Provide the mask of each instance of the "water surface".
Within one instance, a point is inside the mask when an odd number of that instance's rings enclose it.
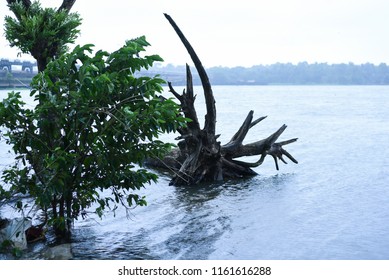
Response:
[[[92,216],[88,219],[76,222],[74,232],[72,247],[76,259],[389,259],[389,113],[389,87],[385,86],[214,86],[218,114],[217,133],[221,134],[220,140],[225,144],[239,127],[250,110],[254,110],[256,117],[267,115],[267,119],[251,129],[246,139],[246,143],[267,137],[285,123],[289,126],[279,140],[285,140],[298,137],[299,141],[285,147],[300,163],[280,164],[280,171],[276,171],[272,158],[267,158],[262,166],[255,169],[260,175],[248,179],[229,181],[219,184],[184,187],[168,186],[169,178],[167,174],[160,174],[160,182],[146,187],[141,193],[147,196],[148,206],[135,208],[128,219],[124,210],[116,212],[116,217],[109,213],[102,221]],[[5,143],[0,142],[0,157],[3,165],[10,160]],[[204,114],[201,88],[196,87],[199,116]],[[33,259],[36,246],[29,250]],[[166,140],[174,136],[164,136]],[[255,157],[249,160],[256,161]]]

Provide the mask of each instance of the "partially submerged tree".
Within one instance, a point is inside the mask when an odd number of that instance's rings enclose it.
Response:
[[[145,199],[132,192],[157,179],[156,175],[142,168],[136,168],[134,164],[141,166],[145,159],[151,157],[160,157],[170,149],[171,145],[157,140],[159,133],[175,131],[179,127],[184,125],[185,119],[179,115],[178,105],[170,99],[161,100],[158,94],[163,90],[161,85],[164,81],[156,77],[136,77],[136,72],[143,68],[148,68],[156,61],[162,61],[157,55],[138,57],[148,44],[143,37],[128,42],[124,47],[111,54],[100,51],[94,56],[89,56],[92,46],[77,47],[71,52],[48,64],[47,69],[34,78],[32,96],[46,97],[33,110],[26,108],[19,93],[12,92],[0,105],[0,125],[6,128],[5,138],[17,156],[15,165],[3,172],[3,180],[11,187],[11,192],[27,194],[33,197],[37,206],[48,214],[48,221],[56,228],[58,233],[69,232],[73,220],[85,215],[87,209],[96,202],[98,206],[94,211],[101,217],[106,208],[115,209],[118,203],[126,207],[145,204]],[[49,111],[54,117],[53,130],[50,135],[39,133],[43,122],[40,117]],[[21,199],[17,204],[21,210],[24,206]],[[51,80],[51,76],[56,76],[56,81]]]
[[[34,109],[26,108],[19,93],[12,92],[0,105],[0,123],[7,131],[4,136],[16,154],[16,164],[4,172],[2,178],[11,188],[11,192],[31,195],[60,235],[69,233],[72,221],[86,214],[85,210],[97,203],[96,213],[101,216],[106,208],[115,209],[118,203],[127,207],[146,204],[145,199],[131,192],[140,188],[146,183],[156,179],[156,175],[144,169],[134,169],[134,164],[142,165],[146,158],[161,157],[171,146],[157,140],[159,133],[178,130],[181,135],[178,150],[174,151],[173,160],[178,163],[177,172],[170,183],[179,185],[241,177],[256,174],[251,168],[260,165],[268,154],[273,157],[278,170],[278,159],[284,162],[283,155],[296,163],[298,162],[282,147],[298,139],[275,143],[285,129],[285,125],[265,139],[249,144],[243,144],[244,139],[250,129],[265,117],[254,120],[252,110],[238,131],[227,144],[221,145],[216,134],[216,106],[209,79],[196,53],[172,19],[166,15],[191,56],[201,79],[205,96],[207,111],[204,128],[200,128],[194,104],[195,98],[190,70],[187,66],[187,88],[182,95],[178,94],[169,82],[169,89],[180,102],[182,117],[177,103],[160,97],[162,80],[156,77],[138,77],[137,72],[162,59],[158,56],[139,56],[148,44],[144,37],[128,41],[124,47],[113,53],[100,51],[91,56],[92,45],[77,47],[71,52],[65,54],[66,44],[73,42],[79,32],[75,29],[81,24],[78,15],[68,13],[75,1],[64,1],[59,9],[42,9],[37,2],[32,3],[28,0],[7,0],[11,9],[16,14],[16,19],[6,18],[6,35],[12,45],[19,47],[22,52],[29,52],[37,59],[40,73],[33,81],[31,94],[39,103]],[[239,162],[238,157],[261,155],[256,163]],[[0,195],[7,197],[10,193],[0,189]],[[18,208],[23,209],[23,199],[16,203]],[[186,125],[188,119],[192,120]]]
[[[115,210],[118,204],[127,208],[146,204],[146,200],[135,192],[146,184],[157,179],[157,175],[141,167],[146,158],[160,157],[172,147],[157,139],[161,133],[174,131],[179,127],[185,126],[186,119],[179,114],[179,105],[170,99],[162,99],[160,95],[164,81],[157,77],[146,77],[139,75],[139,71],[151,67],[154,62],[163,60],[157,55],[142,55],[149,44],[144,37],[130,40],[120,49],[112,53],[101,51],[91,54],[93,45],[77,46],[72,52],[64,53],[67,43],[71,42],[77,33],[75,29],[78,24],[68,25],[69,22],[79,22],[79,17],[67,13],[75,1],[64,1],[59,9],[42,9],[38,2],[7,0],[17,19],[7,19],[6,31],[12,44],[40,59],[40,73],[33,79],[31,95],[38,102],[34,108],[25,105],[19,92],[12,92],[0,104],[0,125],[4,132],[2,136],[11,147],[16,156],[14,165],[2,172],[2,181],[7,184],[7,188],[0,187],[0,199],[9,199],[11,194],[22,194],[32,197],[36,206],[47,216],[42,226],[48,222],[55,230],[58,235],[69,235],[73,220],[86,215],[88,210],[102,216],[107,209]],[[22,196],[16,202],[16,207],[22,210],[27,206]],[[31,28],[41,27],[42,34]]]
[[[151,163],[163,166],[168,166],[176,169],[175,174],[170,184],[183,185],[195,184],[205,181],[220,181],[227,178],[238,178],[257,174],[251,169],[262,164],[266,156],[269,155],[273,157],[278,171],[278,159],[285,163],[283,156],[285,156],[295,163],[298,162],[282,147],[288,144],[295,142],[297,138],[291,139],[286,141],[276,142],[286,128],[286,125],[281,126],[276,132],[264,139],[248,144],[242,144],[249,130],[265,118],[253,119],[253,111],[250,111],[242,125],[236,133],[227,144],[222,145],[217,139],[216,130],[216,107],[211,85],[206,72],[200,60],[187,39],[174,21],[169,15],[164,14],[174,29],[184,45],[192,59],[200,77],[205,97],[206,109],[205,123],[202,129],[199,123],[194,105],[195,97],[193,90],[192,76],[189,66],[187,66],[187,86],[182,95],[177,93],[174,89],[171,83],[169,83],[170,90],[179,101],[181,105],[182,112],[185,117],[192,120],[187,126],[179,130],[180,135],[178,144],[179,149],[172,152],[167,159],[171,159],[161,165],[157,162]],[[251,163],[237,160],[238,157],[260,155],[258,162]]]

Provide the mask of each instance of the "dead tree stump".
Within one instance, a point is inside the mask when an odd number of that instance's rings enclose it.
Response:
[[[205,124],[201,129],[197,116],[194,104],[195,100],[193,89],[192,76],[189,65],[186,66],[187,85],[182,94],[177,93],[170,82],[168,84],[170,91],[179,101],[181,105],[183,115],[192,120],[187,126],[179,129],[180,136],[177,138],[179,148],[166,157],[174,160],[169,163],[164,162],[162,166],[167,165],[171,168],[175,168],[175,174],[171,180],[171,184],[178,185],[188,185],[197,184],[203,182],[221,181],[227,178],[241,178],[247,176],[251,176],[257,174],[251,169],[262,164],[267,154],[274,158],[276,169],[279,170],[278,160],[287,163],[283,157],[284,155],[297,165],[297,160],[282,147],[294,142],[298,139],[296,138],[280,142],[276,142],[287,126],[283,124],[276,132],[264,139],[248,144],[242,144],[249,130],[265,118],[263,117],[253,120],[254,111],[250,111],[239,129],[227,144],[222,145],[217,139],[219,135],[215,135],[216,129],[216,110],[215,101],[210,82],[206,72],[200,60],[191,45],[182,32],[170,16],[165,13],[165,16],[172,26],[181,40],[191,57],[200,77],[205,98],[206,108]],[[245,162],[236,159],[246,156],[254,156],[259,155],[259,161],[252,163]]]

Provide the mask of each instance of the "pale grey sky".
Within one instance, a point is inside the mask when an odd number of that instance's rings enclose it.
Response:
[[[124,0],[94,1],[78,0],[71,11],[78,11],[83,19],[82,32],[77,44],[94,43],[97,49],[113,51],[122,46],[125,40],[144,35],[152,45],[148,53],[157,53],[168,63],[180,65],[191,62],[189,56],[173,30],[162,14],[167,13],[171,15],[192,44],[203,63],[206,67],[219,66],[249,66],[261,64],[271,64],[277,62],[287,63],[310,62],[346,63],[351,62],[358,64],[369,62],[376,64],[383,62],[389,64],[389,0],[383,0],[225,0],[221,1],[209,0],[184,1],[180,0],[148,0],[134,1]],[[9,48],[4,36],[0,37],[0,57],[12,57],[18,52]],[[0,0],[0,22],[3,27],[4,16],[9,13],[5,0]],[[63,2],[60,0],[40,0],[43,6],[57,7]]]

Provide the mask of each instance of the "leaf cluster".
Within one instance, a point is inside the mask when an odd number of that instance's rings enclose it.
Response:
[[[142,167],[144,160],[151,157],[160,157],[173,146],[157,139],[161,133],[172,132],[185,125],[186,119],[180,115],[179,106],[172,100],[161,97],[164,81],[157,76],[153,77],[140,76],[138,71],[150,68],[154,62],[163,60],[157,55],[140,57],[149,44],[143,36],[129,41],[120,49],[112,53],[98,51],[93,55],[93,45],[78,46],[72,51],[49,63],[45,71],[37,75],[33,81],[31,94],[39,102],[34,109],[27,109],[19,92],[10,92],[8,98],[0,102],[0,123],[7,131],[4,136],[15,152],[17,161],[14,167],[5,171],[2,176],[3,180],[11,186],[11,190],[31,195],[42,209],[50,209],[54,201],[59,201],[63,198],[70,203],[66,206],[67,215],[66,219],[75,219],[92,205],[97,205],[95,212],[102,217],[105,208],[114,209],[121,204],[127,207],[146,204],[145,198],[133,193],[152,181],[156,181],[157,176]],[[63,223],[60,216],[54,223]]]
[[[75,41],[79,33],[78,27],[81,23],[81,17],[76,13],[69,13],[65,10],[58,10],[51,8],[42,8],[38,1],[33,2],[28,8],[19,0],[9,5],[10,10],[15,14],[16,18],[9,16],[5,16],[5,38],[9,41],[11,46],[15,46],[19,48],[22,53],[29,53],[37,59],[42,57],[51,58],[59,56],[59,54],[64,53],[67,49],[66,45]]]

